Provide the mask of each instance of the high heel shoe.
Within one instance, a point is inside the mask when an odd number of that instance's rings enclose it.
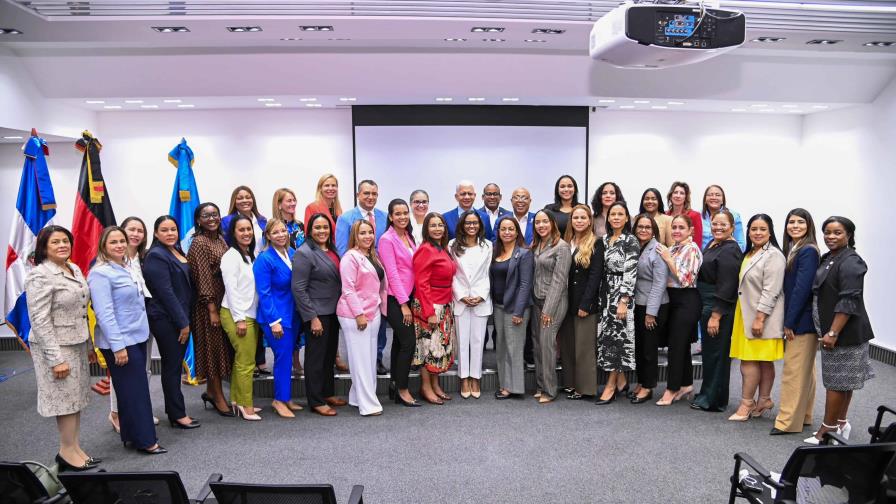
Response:
[[[639,404],[652,400],[653,398],[654,393],[652,389],[651,389],[648,395],[641,397],[640,397],[636,395],[631,398],[630,401],[631,404]]]
[[[395,403],[407,407],[421,407],[422,405],[417,401],[415,399],[410,402],[404,400],[400,395],[401,394],[396,394],[395,399],[394,398]]]
[[[96,464],[91,464],[89,460],[85,461],[83,465],[79,466],[75,466],[69,463],[63,458],[58,452],[55,457],[55,460],[57,464],[58,472],[82,472],[96,467]]]
[[[115,432],[120,434],[120,425],[118,421],[117,417],[113,417],[113,415],[111,411],[108,416],[108,419],[113,428]]]
[[[277,414],[279,416],[283,418],[295,418],[295,415],[293,413],[284,402],[276,400],[272,401],[272,408]]]
[[[751,414],[755,418],[760,417],[767,411],[771,410],[775,405],[770,397],[759,397],[759,404],[763,404],[763,406],[757,406]]]
[[[851,432],[851,425],[848,421],[848,419],[844,420],[841,421],[846,423],[839,424],[840,420],[838,420],[838,434],[840,434],[844,439],[848,440]]]
[[[185,430],[189,430],[198,428],[202,425],[196,420],[192,418],[190,424],[184,424],[179,422],[175,420],[169,420],[172,428],[177,428]],[[232,414],[229,416],[233,416]]]
[[[245,420],[250,421],[258,421],[263,420],[261,416],[254,412],[249,414],[244,407],[237,405],[235,409],[237,416]]]
[[[751,399],[742,399],[739,407],[737,411],[730,416],[727,420],[732,421],[744,422],[753,417],[753,413],[756,405],[755,401]],[[742,409],[740,408],[747,408],[747,412],[742,415],[737,413]]]
[[[617,388],[616,390],[616,394],[621,396],[626,397],[629,391],[630,387],[629,388],[629,383],[627,383],[621,388]]]
[[[682,399],[682,397],[687,397],[688,401],[692,400],[694,395],[694,391],[693,386],[689,386],[680,388],[673,398],[671,402],[676,402]]]
[[[215,399],[213,398],[205,392],[201,393],[201,398],[203,402],[204,409],[208,409],[209,403],[211,406],[211,408],[215,410],[220,416],[227,417],[234,417],[235,415],[231,409],[229,408],[223,411],[218,409],[215,403]]]
[[[597,405],[606,405],[610,404],[615,401],[617,395],[618,394],[614,393],[607,399],[601,399],[598,395],[598,398],[595,403]]]
[[[481,384],[480,386],[479,380],[476,380],[477,388],[479,388],[480,390],[471,390],[470,392],[471,396],[475,399],[479,399],[481,397]]]
[[[818,436],[817,438],[818,430],[811,436],[803,440],[805,444],[806,443],[812,445],[819,445],[821,440]],[[842,435],[839,426],[836,424],[832,426],[822,423],[822,428],[828,429],[825,431],[834,431]]]
[[[164,454],[169,451],[157,443],[155,448],[140,448],[136,450],[142,454],[149,455],[153,455]]]

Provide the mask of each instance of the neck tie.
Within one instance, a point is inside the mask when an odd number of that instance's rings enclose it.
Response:
[[[376,228],[376,224],[374,214],[371,210],[367,216],[367,220],[375,230]]]

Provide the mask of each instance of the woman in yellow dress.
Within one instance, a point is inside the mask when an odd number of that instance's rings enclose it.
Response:
[[[730,357],[741,360],[742,388],[742,399],[737,411],[728,418],[732,421],[745,421],[752,417],[758,417],[775,406],[770,396],[775,376],[774,362],[783,358],[783,336],[784,306],[783,283],[786,265],[786,259],[780,249],[774,234],[772,219],[767,214],[757,214],[750,219],[747,226],[748,232],[745,254],[740,271],[739,288],[732,335]]]

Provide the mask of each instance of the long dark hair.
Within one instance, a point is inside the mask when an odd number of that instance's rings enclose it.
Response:
[[[848,241],[848,247],[854,249],[855,249],[855,234],[856,226],[850,219],[840,216],[831,216],[824,221],[821,227],[822,231],[831,223],[838,223],[842,225],[849,236]]]
[[[785,230],[782,240],[783,243],[782,250],[787,259],[787,269],[790,269],[798,252],[805,247],[811,247],[818,251],[818,248],[814,221],[809,212],[802,208],[796,208],[787,213],[785,220]],[[794,241],[787,231],[788,224],[791,217],[798,217],[806,220],[807,230],[806,235],[798,241]]]
[[[150,247],[151,248],[159,246],[164,248],[168,248],[155,236],[159,228],[162,223],[168,220],[173,221],[179,232],[179,225],[174,217],[166,214],[158,217],[154,222],[153,231],[153,240]],[[184,255],[181,245],[180,240],[176,240],[174,247],[180,254]]]
[[[200,223],[201,221],[200,217],[202,210],[208,207],[212,207],[218,212],[219,216],[219,225],[217,231],[217,236],[222,236],[223,234],[222,228],[221,224],[223,217],[218,206],[212,202],[205,202],[198,205],[194,211],[194,230],[196,234],[203,232],[203,228],[202,228]]]
[[[615,182],[603,182],[597,189],[592,197],[591,206],[595,216],[602,214],[603,208],[601,200],[601,195],[606,185],[613,186],[616,196],[615,202],[625,202],[625,201],[620,188]]]
[[[73,250],[74,241],[72,233],[67,229],[61,226],[55,225],[48,225],[40,230],[36,239],[34,254],[34,264],[38,265],[44,262],[47,258],[47,248],[51,235],[56,232],[60,232],[66,235],[70,242],[70,250]]]
[[[476,236],[477,246],[481,246],[486,242],[485,235],[484,225],[480,214],[474,209],[463,212],[458,221],[455,232],[455,238],[451,247],[452,254],[456,257],[462,256],[467,248],[466,242],[465,221],[468,216],[473,215],[477,218],[479,228]]]
[[[253,203],[251,210],[252,214],[256,217],[257,220],[261,220],[263,216],[260,213],[258,209],[258,202],[252,190],[248,186],[240,185],[235,188],[232,192],[228,213],[229,214],[239,213],[236,207],[236,198],[240,191],[245,191],[252,197]]]
[[[643,203],[645,198],[648,193],[653,193],[658,202],[657,211],[658,214],[665,214],[665,207],[663,199],[661,194],[659,190],[655,188],[649,188],[643,192],[640,201],[639,214],[647,213]]]
[[[423,241],[427,242],[436,247],[444,250],[448,244],[448,233],[447,224],[443,216],[437,212],[430,212],[425,216],[423,224],[422,235]],[[439,219],[442,223],[445,229],[442,238],[437,242],[432,239],[429,234],[429,225],[431,220],[436,218]]]
[[[609,222],[609,216],[612,209],[617,206],[620,206],[624,209],[627,219],[625,223],[622,228],[621,234],[632,234],[632,221],[630,213],[625,202],[623,201],[616,201],[608,207],[607,212],[606,220],[605,224],[608,235],[612,236],[613,232],[612,226]]]
[[[546,208],[553,210],[559,211],[562,206],[562,199],[559,193],[559,186],[562,179],[567,178],[571,180],[574,188],[574,193],[571,200],[571,207],[574,207],[579,204],[579,191],[577,182],[571,175],[566,174],[559,176],[555,183],[554,194],[554,203],[546,206]]]
[[[144,237],[141,243],[137,247],[138,258],[141,262],[144,257],[146,252],[148,237],[148,230],[143,220],[138,217],[134,216],[129,216],[122,221],[119,227],[126,230],[127,225],[132,222],[138,222],[142,226],[144,233]]]
[[[312,215],[308,221],[308,228],[306,231],[306,238],[305,243],[309,243],[309,246],[313,244],[316,248],[317,244],[313,237],[313,230],[315,221],[320,218],[323,218],[326,222],[330,230],[327,241],[327,248],[338,255],[338,252],[335,247],[334,242],[334,237],[335,231],[330,224],[330,215],[318,212]]]
[[[391,227],[395,227],[391,217],[395,207],[402,205],[408,209],[409,219],[406,229],[407,234],[411,243],[414,243],[414,239],[412,233],[413,229],[412,225],[413,223],[411,206],[404,200],[399,198],[397,198],[390,201],[388,205],[387,222],[386,227],[387,231]]]
[[[769,242],[770,244],[780,251],[781,250],[774,232],[774,225],[772,219],[769,215],[762,213],[751,216],[746,227],[746,242],[744,251],[745,255],[755,247],[750,237],[749,230],[752,223],[757,220],[761,220],[767,224],[769,228],[770,237]]]
[[[498,236],[495,242],[493,250],[493,261],[498,257],[504,253],[504,244],[499,235],[500,226],[503,221],[507,220],[513,223],[516,233],[515,248],[526,248],[525,242],[517,219],[511,215],[505,215],[498,219],[495,226],[495,231]]]
[[[547,238],[543,238],[533,229],[533,237],[532,250],[538,250],[541,246],[542,242],[546,242],[547,247],[553,247],[562,239],[559,230],[556,220],[552,212],[543,209],[536,212],[533,218],[533,227],[534,229],[534,222],[538,217],[538,213],[543,213],[548,219],[551,226],[550,234]]]
[[[255,258],[255,252],[256,242],[254,232],[254,225],[252,219],[244,215],[238,213],[230,220],[228,232],[231,239],[230,247],[237,251],[245,263],[250,264],[254,262]],[[237,243],[235,234],[237,223],[244,220],[249,222],[251,228],[253,228],[252,239],[247,250],[248,254],[245,254]]]

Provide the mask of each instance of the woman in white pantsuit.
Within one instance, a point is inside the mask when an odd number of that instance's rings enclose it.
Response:
[[[361,416],[376,416],[382,414],[383,409],[376,395],[377,378],[376,374],[377,336],[382,317],[386,313],[387,283],[384,270],[378,258],[374,247],[375,233],[373,225],[365,220],[359,220],[352,225],[349,240],[349,249],[340,261],[340,271],[342,283],[342,293],[338,301],[336,312],[341,327],[344,331],[352,381],[349,397],[349,404],[358,408]]]
[[[453,305],[456,324],[458,365],[458,375],[460,379],[460,395],[465,399],[471,396],[478,399],[481,394],[480,384],[484,338],[489,315],[493,312],[490,296],[489,267],[492,257],[492,245],[485,237],[483,222],[477,210],[470,210],[463,213],[458,222],[455,238],[449,245],[450,254],[458,266],[452,282]]]

